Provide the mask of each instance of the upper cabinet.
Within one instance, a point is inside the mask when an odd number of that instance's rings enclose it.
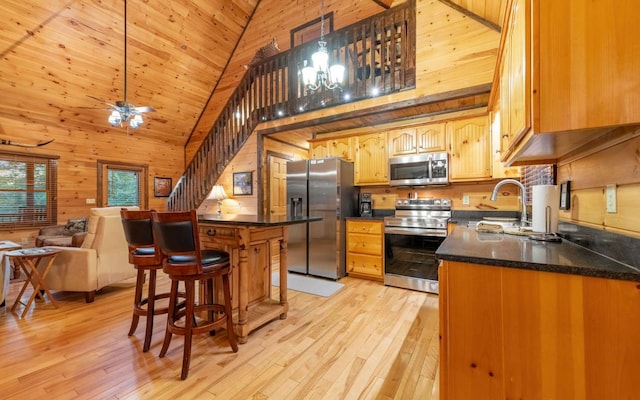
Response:
[[[530,93],[530,74],[526,73],[527,60],[529,59],[530,43],[529,25],[526,17],[528,4],[528,0],[512,0],[511,17],[507,26],[505,45],[500,68],[500,108],[501,152],[503,153],[527,132],[531,126],[530,121],[531,111],[528,93]]]
[[[640,1],[617,2],[614,7],[609,3],[584,0],[566,1],[539,0],[513,0],[509,19],[505,26],[503,52],[501,56],[499,88],[500,92],[501,126],[504,152],[503,159],[509,162],[527,163],[556,160],[608,132],[612,127],[640,123],[640,73],[640,50],[637,39],[636,16],[640,14]]]
[[[490,140],[489,117],[486,115],[477,117],[463,119],[451,121],[447,123],[447,134],[449,142],[450,164],[450,181],[469,181],[476,180],[491,179],[492,175],[492,160],[490,154],[491,140]]]
[[[418,154],[430,152],[446,151],[446,131],[444,122],[437,122],[414,127],[393,130],[388,133],[389,151],[389,157],[394,157]]]
[[[354,171],[354,185],[384,185],[389,183],[388,175],[387,132],[378,133],[363,135],[356,137],[356,149]]]
[[[314,159],[332,157],[339,157],[352,162],[354,161],[354,157],[355,137],[340,137],[338,138],[334,138],[312,142],[310,146],[310,158]]]

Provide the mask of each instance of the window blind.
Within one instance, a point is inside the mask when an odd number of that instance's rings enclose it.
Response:
[[[0,228],[4,229],[21,228],[31,228],[57,224],[57,156],[34,155],[8,152],[0,152]]]

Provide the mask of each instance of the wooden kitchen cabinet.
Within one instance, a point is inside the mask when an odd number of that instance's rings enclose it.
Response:
[[[612,399],[635,398],[640,390],[640,383],[635,374],[640,368],[640,293],[637,282],[456,262],[444,260],[439,270],[440,354],[440,398],[444,400],[523,399],[547,398],[552,399]]]
[[[500,127],[501,125],[501,113],[490,113],[491,122],[491,147],[492,169],[492,178],[495,179],[516,178],[520,178],[520,167],[506,167],[502,161],[502,143],[501,136],[502,136]]]
[[[310,141],[309,159],[318,159],[330,157],[329,152],[329,140],[319,140],[311,142]]]
[[[354,168],[354,184],[362,186],[367,185],[385,185],[389,183],[388,174],[387,135],[386,132],[357,136],[355,139],[356,150]]]
[[[504,46],[500,69],[500,122],[501,137],[500,146],[501,153],[505,153],[513,143],[521,138],[524,133],[531,127],[530,122],[531,111],[530,104],[530,98],[526,94],[530,92],[530,74],[526,74],[526,66],[529,59],[530,45],[529,20],[525,17],[530,14],[529,8],[530,6],[528,0],[513,0],[511,7],[511,12],[508,24],[507,36]]]
[[[347,268],[347,272],[350,276],[381,281],[383,280],[383,265],[384,260],[383,253],[384,246],[383,241],[384,237],[383,222],[379,221],[347,220],[347,253],[346,258]]]
[[[550,1],[514,0],[510,9],[510,17],[504,31],[505,38],[499,71],[501,122],[504,144],[503,161],[526,164],[549,163],[606,134],[611,127],[640,123],[640,107],[629,107],[640,102],[640,92],[636,88],[640,86],[640,58],[638,49],[635,18],[640,12],[640,2],[634,1],[625,2],[614,8],[605,2],[594,2],[586,0],[566,1]]]
[[[355,137],[343,137],[341,138],[334,138],[323,140],[313,141],[310,145],[310,158],[315,159],[321,158],[336,157],[342,158],[353,163],[354,157]]]
[[[489,116],[481,116],[456,120],[447,122],[447,133],[449,145],[450,165],[450,181],[454,182],[459,181],[471,181],[476,180],[491,179],[492,175],[491,167],[492,163],[490,151],[491,143],[490,137]]]
[[[344,137],[340,138],[327,139],[328,145],[329,157],[339,157],[351,162],[353,162],[355,158],[354,155],[355,137]]]
[[[419,154],[433,152],[446,151],[446,122],[438,122],[408,128],[391,130],[388,134],[389,150],[389,157],[395,157]]]

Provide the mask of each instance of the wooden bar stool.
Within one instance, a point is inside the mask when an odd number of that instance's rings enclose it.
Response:
[[[163,271],[169,275],[172,282],[166,333],[160,354],[161,358],[166,354],[173,334],[184,335],[184,346],[181,379],[186,379],[189,371],[192,338],[193,334],[209,333],[226,325],[227,336],[233,352],[237,352],[238,347],[233,325],[229,277],[230,265],[228,252],[216,250],[201,250],[198,229],[196,210],[185,212],[170,212],[160,213],[152,211],[152,229],[157,249],[163,256]],[[214,280],[221,276],[225,304],[216,304],[214,300]],[[179,281],[185,285],[186,304],[184,308],[177,307]],[[205,282],[203,302],[196,302],[195,296],[196,280]],[[207,319],[202,320],[195,319],[206,312]]]
[[[129,252],[129,262],[135,266],[137,273],[132,321],[128,336],[132,336],[137,328],[140,316],[146,316],[146,325],[143,352],[149,351],[152,336],[154,316],[168,313],[168,307],[162,307],[156,308],[156,301],[169,298],[170,293],[164,293],[156,294],[156,277],[157,271],[162,269],[162,257],[160,253],[156,252],[151,225],[151,212],[143,210],[132,210],[122,209],[120,213]],[[149,271],[148,293],[146,297],[142,296],[146,270]]]

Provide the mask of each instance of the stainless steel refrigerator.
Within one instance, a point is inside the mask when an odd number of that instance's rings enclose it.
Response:
[[[355,216],[358,189],[353,186],[353,164],[339,158],[326,158],[309,160],[291,161],[287,163],[287,212],[289,216],[320,216],[323,220],[304,224],[298,224],[289,226],[288,257],[288,271],[333,279],[338,279],[346,276],[346,246],[345,217]]]

